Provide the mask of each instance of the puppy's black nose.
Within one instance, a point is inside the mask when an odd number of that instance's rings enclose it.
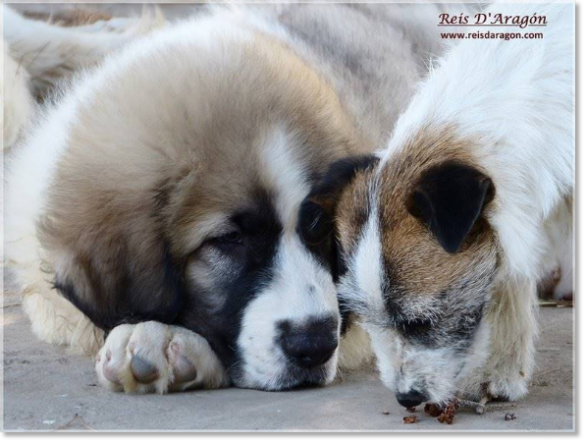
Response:
[[[418,406],[420,404],[428,401],[427,396],[420,392],[415,390],[411,390],[406,393],[397,393],[396,398],[399,404],[407,408]]]
[[[282,322],[280,326],[281,331],[280,340],[281,347],[286,356],[296,365],[306,368],[313,368],[326,363],[333,355],[338,345],[337,334],[337,321],[329,317],[325,319],[312,321],[301,326],[294,326],[289,322]]]

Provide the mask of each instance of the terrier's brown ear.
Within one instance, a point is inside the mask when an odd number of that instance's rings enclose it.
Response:
[[[449,253],[456,253],[469,234],[487,204],[494,198],[495,190],[492,180],[482,172],[471,166],[454,161],[449,161],[426,170],[406,202],[408,211],[414,216],[426,224],[443,248]]]

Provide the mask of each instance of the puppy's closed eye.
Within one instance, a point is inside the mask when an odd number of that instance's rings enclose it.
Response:
[[[244,246],[244,237],[240,231],[234,230],[222,235],[207,240],[207,244],[216,248],[223,252],[229,253],[235,250]]]

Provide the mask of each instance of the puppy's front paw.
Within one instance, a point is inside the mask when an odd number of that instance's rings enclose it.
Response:
[[[492,375],[489,382],[485,385],[488,396],[492,398],[510,401],[518,400],[526,395],[528,391],[528,380],[525,374],[521,371],[508,371],[508,373],[497,373]]]
[[[494,400],[505,401],[514,401],[518,400],[527,394],[529,377],[523,371],[509,367],[500,366],[496,367],[491,366],[483,371],[478,371],[466,379],[465,382],[460,384],[460,389],[458,395],[462,398],[474,401],[490,401]]]
[[[197,388],[216,388],[228,385],[228,378],[222,365],[204,338],[197,334],[184,328],[153,322],[146,322],[134,325],[121,325],[112,330],[103,347],[97,355],[95,368],[101,385],[110,390],[137,393],[180,391]]]

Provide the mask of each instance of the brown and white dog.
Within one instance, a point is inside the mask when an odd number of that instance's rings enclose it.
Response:
[[[548,17],[543,40],[464,40],[441,59],[398,122],[387,148],[376,157],[357,158],[355,174],[339,175],[337,165],[311,193],[309,200],[325,225],[335,220],[343,266],[339,295],[358,314],[370,334],[383,381],[395,393],[400,404],[409,407],[428,401],[447,403],[455,394],[473,398],[484,396],[518,399],[525,394],[534,366],[536,284],[546,271],[556,250],[571,255],[572,209],[574,178],[574,6],[569,4],[547,5],[496,5],[489,10],[493,14]],[[563,240],[550,245],[552,239]]]
[[[441,49],[434,27],[440,9],[435,5],[281,5],[217,8],[134,41],[93,69],[87,69],[43,114],[10,160],[6,198],[6,254],[24,296],[23,305],[39,338],[97,353],[96,368],[100,381],[110,389],[143,392],[222,386],[230,380],[238,386],[274,390],[309,384],[324,384],[334,379],[337,365],[354,366],[370,355],[363,331],[351,326],[339,350],[338,343],[342,326],[335,285],[338,269],[335,240],[330,228],[318,233],[313,225],[316,207],[302,202],[333,160],[372,151],[382,143],[425,72],[424,60]],[[26,33],[29,23],[18,27],[20,38],[51,38],[51,34]],[[338,174],[352,174],[354,163],[339,168]]]

